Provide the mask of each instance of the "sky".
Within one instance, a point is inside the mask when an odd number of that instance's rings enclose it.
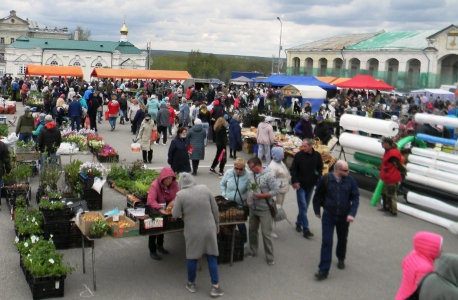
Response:
[[[53,27],[68,27],[71,32],[79,25],[92,31],[92,40],[109,41],[119,41],[120,35],[119,31],[125,18],[129,30],[128,41],[142,49],[146,49],[147,42],[151,41],[152,50],[200,51],[207,53],[273,57],[278,57],[280,37],[282,46],[281,57],[285,57],[285,49],[310,42],[341,34],[376,32],[380,30],[391,31],[416,30],[440,30],[454,23],[458,24],[456,17],[458,0],[329,0],[259,0],[251,1],[243,0],[217,1],[201,0],[137,0],[133,1],[103,0],[82,0],[78,1],[62,0],[57,1],[41,0],[2,0],[0,11],[0,18],[9,16],[9,10],[15,10],[18,17],[35,21]]]

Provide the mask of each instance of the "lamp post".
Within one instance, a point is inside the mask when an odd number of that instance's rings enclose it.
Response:
[[[275,56],[273,53],[272,58],[272,69],[271,73],[273,74],[274,70],[274,62]]]
[[[280,74],[280,57],[282,48],[281,44],[282,30],[282,22],[280,18],[281,17],[277,17],[277,18],[280,22],[281,24],[280,39],[279,50],[278,65],[278,69],[277,73]]]

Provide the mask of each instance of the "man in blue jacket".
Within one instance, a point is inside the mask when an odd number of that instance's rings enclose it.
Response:
[[[322,240],[319,270],[315,275],[316,280],[323,280],[327,278],[331,266],[332,258],[334,228],[336,229],[337,235],[336,255],[338,259],[338,263],[337,267],[341,270],[345,268],[345,264],[347,240],[350,223],[354,221],[359,204],[359,190],[355,179],[348,175],[349,171],[348,164],[344,161],[340,160],[335,163],[333,172],[321,177],[316,187],[315,194],[313,200],[313,207],[316,217],[322,219]],[[320,206],[323,206],[323,215],[321,215]]]
[[[74,95],[72,101],[69,105],[68,110],[68,114],[71,120],[71,126],[72,130],[76,130],[74,126],[76,121],[76,128],[78,132],[80,129],[82,113],[82,106],[78,99],[76,95]]]

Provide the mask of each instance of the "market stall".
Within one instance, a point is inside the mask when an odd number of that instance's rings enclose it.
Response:
[[[440,97],[442,101],[450,101],[454,102],[455,100],[455,93],[447,91],[440,89],[423,89],[421,90],[417,90],[411,91],[411,93],[410,94],[414,96],[425,95],[428,99],[432,96],[435,101],[437,97]]]
[[[394,87],[377,80],[371,76],[369,75],[356,75],[356,76],[349,80],[347,80],[343,82],[337,83],[332,83],[336,86],[342,88],[366,89],[381,90],[392,90],[395,88]]]
[[[134,79],[148,79],[171,80],[183,80],[188,79],[193,77],[186,71],[181,71],[159,70],[149,70],[127,69],[120,69],[98,68],[94,68],[91,74],[92,77],[103,78],[107,78]]]
[[[231,83],[238,85],[242,85],[252,83],[253,81],[253,80],[244,76],[241,76],[233,79],[231,79]]]
[[[317,86],[301,85],[292,84],[283,87],[282,91],[288,102],[288,106],[291,106],[292,98],[298,98],[301,104],[301,107],[304,107],[305,103],[308,101],[312,104],[312,113],[316,113],[323,102],[326,98],[327,92],[323,89]]]

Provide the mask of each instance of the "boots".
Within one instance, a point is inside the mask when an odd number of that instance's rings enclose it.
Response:
[[[124,125],[125,124],[124,119],[124,117],[121,117],[120,120],[120,124]]]

